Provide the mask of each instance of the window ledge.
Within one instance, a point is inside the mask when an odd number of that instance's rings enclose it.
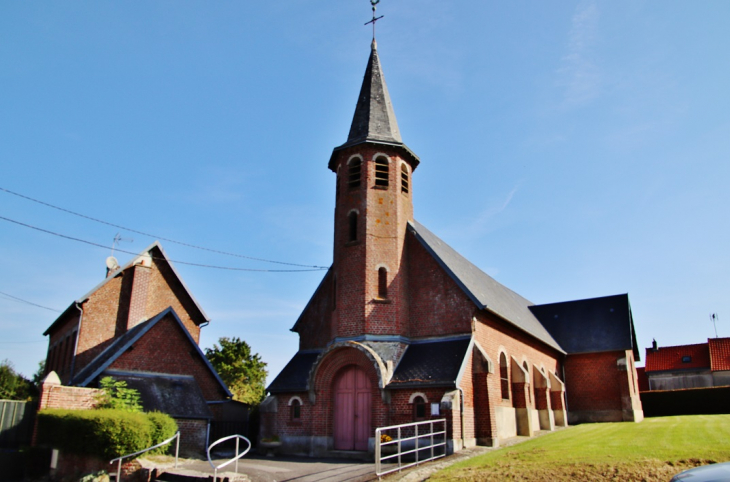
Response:
[[[373,303],[378,304],[391,304],[393,300],[389,299],[375,298],[372,301]]]
[[[356,240],[354,241],[347,241],[349,242],[345,243],[345,247],[355,246],[361,244],[361,242],[360,240]]]
[[[388,190],[388,186],[373,185],[373,189],[382,190]]]

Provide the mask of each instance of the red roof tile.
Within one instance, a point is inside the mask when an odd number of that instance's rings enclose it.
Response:
[[[647,373],[655,371],[690,369],[705,368],[710,369],[710,356],[707,342],[700,344],[665,347],[660,347],[655,351],[651,348],[646,348],[646,355],[645,370]],[[688,362],[683,362],[683,357],[689,357]]]
[[[711,364],[711,371],[730,370],[730,338],[713,338],[708,339]]]

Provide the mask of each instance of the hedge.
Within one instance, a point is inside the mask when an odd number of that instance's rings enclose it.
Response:
[[[139,451],[157,444],[172,436],[177,430],[177,424],[170,416],[160,413],[135,413],[109,409],[99,410],[76,410],[49,409],[38,412],[38,442],[60,450],[82,455],[94,456],[103,459],[111,459]]]

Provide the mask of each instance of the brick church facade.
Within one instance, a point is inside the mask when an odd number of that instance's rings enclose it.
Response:
[[[628,295],[622,295],[537,306],[487,275],[414,219],[412,197],[419,157],[402,142],[374,40],[347,142],[334,150],[327,166],[336,174],[333,264],[292,329],[300,338],[299,350],[268,387],[269,396],[262,405],[262,436],[279,435],[283,452],[319,456],[341,451],[373,452],[374,428],[432,418],[446,418],[450,452],[478,444],[496,446],[507,438],[585,421],[639,421],[643,418],[634,363],[639,357]]]

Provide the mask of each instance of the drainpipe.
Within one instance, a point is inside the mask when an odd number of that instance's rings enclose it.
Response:
[[[464,428],[465,427],[464,420],[464,393],[463,388],[456,386],[460,393],[460,421],[461,431],[462,449],[466,448],[465,447],[465,443]]]
[[[78,309],[79,313],[79,319],[76,332],[76,337],[73,354],[70,370],[69,383],[73,380],[75,370],[75,366],[76,356],[78,352],[78,345],[80,337],[81,326],[83,315],[83,309],[79,303],[75,302],[74,306]]]

